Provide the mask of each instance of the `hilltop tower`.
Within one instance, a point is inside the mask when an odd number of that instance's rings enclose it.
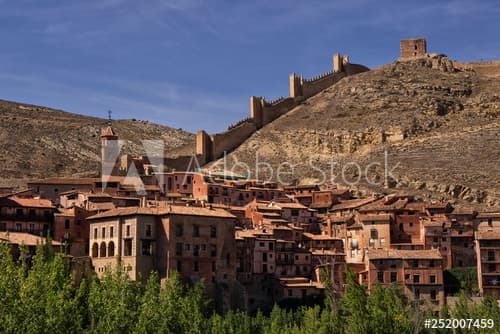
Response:
[[[404,39],[400,41],[400,57],[405,59],[418,58],[426,56],[427,52],[426,47],[426,40],[423,38],[414,38],[412,39]]]

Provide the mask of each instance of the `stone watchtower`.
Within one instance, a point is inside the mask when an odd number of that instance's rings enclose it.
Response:
[[[412,39],[404,39],[400,41],[400,57],[407,59],[424,57],[427,53],[426,46],[426,40],[423,38],[416,38]]]

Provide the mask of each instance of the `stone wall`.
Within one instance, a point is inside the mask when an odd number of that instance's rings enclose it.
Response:
[[[423,38],[416,38],[412,39],[404,39],[400,41],[400,58],[417,58],[425,56],[427,52],[426,45],[426,40]]]
[[[367,67],[355,64],[350,64],[348,55],[341,56],[338,53],[333,56],[333,70],[310,79],[304,79],[301,75],[297,76],[294,72],[290,76],[290,97],[283,97],[273,101],[266,101],[264,97],[250,96],[250,117],[231,126],[225,132],[209,135],[201,129],[197,134],[196,141],[196,153],[200,158],[199,162],[207,163],[221,157],[225,152],[229,152],[237,147],[259,129],[283,115],[301,103],[301,101],[315,95],[334,84],[346,76],[370,70]]]

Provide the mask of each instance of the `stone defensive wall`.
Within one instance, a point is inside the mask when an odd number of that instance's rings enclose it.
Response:
[[[224,155],[224,152],[232,151],[240,145],[256,131],[283,115],[301,103],[306,99],[315,95],[336,83],[347,76],[370,70],[363,65],[351,64],[348,56],[342,56],[337,53],[333,58],[333,70],[325,73],[313,78],[307,79],[300,75],[293,73],[290,76],[290,97],[282,97],[275,100],[268,101],[263,97],[250,96],[250,117],[240,121],[233,125],[229,126],[227,131],[220,133],[210,135],[201,129],[197,134],[196,141],[196,153],[199,158],[200,163],[207,163],[217,159]]]

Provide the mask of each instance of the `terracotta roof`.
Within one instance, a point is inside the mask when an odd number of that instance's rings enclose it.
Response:
[[[0,232],[0,242],[6,242],[19,245],[23,244],[29,246],[35,246],[38,244],[45,244],[46,238],[35,235],[23,232]],[[59,241],[52,240],[52,245],[61,245]]]
[[[28,185],[33,184],[61,184],[82,185],[92,185],[99,180],[101,179],[99,178],[49,178],[45,179],[37,180],[29,182],[28,181]]]
[[[204,216],[224,218],[236,218],[233,214],[221,209],[214,209],[198,207],[177,206],[173,205],[168,207],[156,208],[134,207],[117,208],[92,216],[86,219],[92,220],[112,217],[136,215],[155,215],[159,216],[174,215],[183,215]]]
[[[13,196],[8,197],[3,197],[0,203],[0,206],[16,206],[35,208],[39,208],[56,209],[51,200],[45,199],[26,198]]]
[[[341,240],[341,239],[333,237],[326,235],[322,235],[314,234],[306,232],[304,232],[303,235],[305,237],[314,240]]]
[[[368,197],[370,198],[355,199],[349,200],[345,200],[338,204],[332,206],[331,211],[347,209],[353,209],[374,201],[376,199],[372,197]]]
[[[476,235],[476,239],[479,240],[500,240],[500,230],[496,229],[495,230],[487,231],[478,231]]]
[[[391,215],[389,214],[360,214],[358,217],[360,221],[366,222],[367,221],[390,221],[391,219]]]
[[[475,212],[473,208],[469,207],[457,207],[450,213],[453,215],[473,215]]]
[[[114,131],[111,126],[107,126],[101,133],[101,137],[116,137],[116,133]]]
[[[347,222],[347,221],[352,219],[353,217],[352,215],[342,216],[336,216],[334,215],[329,217],[329,219],[334,223],[343,223]]]
[[[387,250],[369,249],[367,256],[369,260],[380,259],[443,259],[438,249],[427,250],[395,250],[393,249]]]
[[[292,209],[308,209],[307,207],[299,203],[274,203],[274,205],[283,209],[283,208]]]
[[[317,185],[298,185],[294,186],[286,186],[283,188],[287,190],[302,189],[317,189],[320,187]]]
[[[408,202],[408,199],[404,198],[399,198],[392,202],[388,202],[388,198],[387,200],[385,197],[380,199],[375,202],[364,205],[358,210],[363,211],[372,211],[395,210],[399,210],[404,209]]]
[[[480,212],[482,213],[477,213],[479,214],[475,217],[479,219],[490,218],[500,218],[500,212]]]

